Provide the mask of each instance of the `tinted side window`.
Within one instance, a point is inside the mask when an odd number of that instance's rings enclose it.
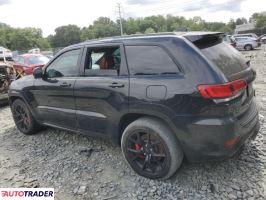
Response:
[[[149,75],[170,74],[175,74],[179,72],[178,68],[176,65],[166,52],[165,50],[158,46],[126,46],[126,52],[128,64],[131,76],[132,75]]]
[[[80,49],[76,49],[78,50],[72,50],[64,53],[54,60],[48,67],[46,71],[47,75],[49,78],[58,77],[70,77],[77,76],[78,74],[78,60],[80,52]]]
[[[220,43],[209,47],[201,49],[202,53],[211,61],[224,73],[226,77],[230,77],[230,76],[238,73],[248,68],[249,67],[246,63],[246,59],[245,58],[241,53],[231,46],[224,43]]]

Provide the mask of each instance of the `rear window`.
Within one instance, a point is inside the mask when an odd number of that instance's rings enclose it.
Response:
[[[222,41],[221,39],[217,39],[217,37],[215,38],[210,38],[204,42],[194,42],[195,45],[199,47],[204,55],[212,62],[223,72],[226,77],[229,77],[242,71],[248,68],[247,60],[245,58],[240,52],[230,45],[223,42]]]
[[[128,64],[131,76],[132,75],[159,75],[176,74],[179,72],[178,68],[171,58],[165,50],[158,46],[126,46],[126,52]]]

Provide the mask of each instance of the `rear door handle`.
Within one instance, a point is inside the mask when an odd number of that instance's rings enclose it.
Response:
[[[115,82],[110,85],[109,86],[109,87],[114,88],[122,88],[126,85],[122,84],[120,84],[116,82]]]
[[[71,84],[67,83],[68,82],[64,82],[59,85],[62,87],[71,87]]]

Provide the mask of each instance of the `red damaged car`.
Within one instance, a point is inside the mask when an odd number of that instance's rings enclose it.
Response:
[[[30,75],[32,74],[34,69],[38,67],[43,67],[49,60],[49,58],[43,55],[39,54],[22,54],[24,55],[20,55],[15,58],[15,62],[13,66],[18,72],[26,75]]]

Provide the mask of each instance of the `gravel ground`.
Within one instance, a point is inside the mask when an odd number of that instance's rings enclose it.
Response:
[[[0,108],[0,187],[55,187],[56,199],[66,200],[81,199],[183,199],[266,199],[266,124],[263,119],[266,114],[266,56],[265,52],[266,46],[263,46],[260,50],[256,50],[242,53],[251,59],[252,66],[257,70],[257,79],[254,85],[256,89],[257,98],[257,102],[260,108],[261,129],[256,140],[245,146],[241,154],[222,162],[193,164],[184,162],[177,174],[170,180],[164,181],[155,181],[143,178],[139,176],[128,167],[123,158],[120,148],[113,146],[107,141],[90,137],[85,137],[79,134],[53,129],[47,129],[34,136],[26,136],[18,132],[14,125],[9,107],[4,107]]]

